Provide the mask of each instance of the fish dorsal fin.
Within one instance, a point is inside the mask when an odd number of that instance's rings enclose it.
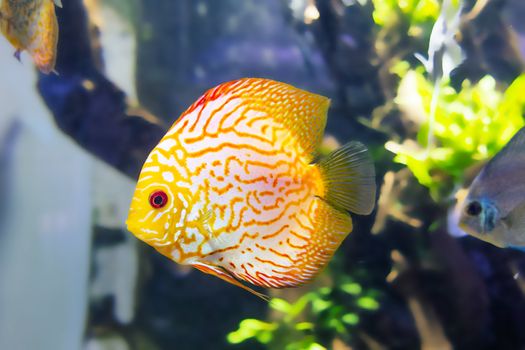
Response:
[[[187,110],[184,115],[203,105],[226,95],[240,98],[248,109],[259,112],[264,112],[269,119],[279,124],[296,139],[304,154],[310,160],[314,159],[316,152],[321,144],[325,127],[330,100],[326,97],[303,90],[284,83],[262,78],[245,78],[224,83],[208,91]]]
[[[521,128],[500,151],[489,161],[485,167],[480,175],[485,176],[490,176],[490,174],[500,170],[504,169],[506,164],[501,163],[507,162],[509,158],[514,160],[525,157],[525,128]]]
[[[525,188],[523,180],[525,173],[525,128],[521,128],[509,141],[484,167],[476,177],[470,187],[469,193],[469,197],[476,199],[487,197],[498,203],[499,208],[504,210],[505,216],[525,195]],[[502,199],[505,203],[500,203]]]

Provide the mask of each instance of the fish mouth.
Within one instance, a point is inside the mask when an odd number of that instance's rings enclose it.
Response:
[[[170,245],[179,238],[182,233],[182,228],[176,226],[176,216],[171,213],[166,213],[168,216],[161,224],[155,223],[151,226],[147,223],[150,221],[145,221],[140,216],[142,212],[140,208],[130,209],[125,223],[128,231],[132,233],[136,238],[154,247]]]
[[[466,233],[474,237],[482,238],[482,237],[484,234],[484,232],[478,232],[470,227],[468,223],[464,222],[459,222],[458,227]]]
[[[145,238],[146,234],[145,234],[143,226],[141,225],[140,218],[137,216],[141,213],[141,208],[137,208],[132,206],[129,210],[127,218],[125,222],[125,223],[127,230],[137,237],[139,239],[145,241]]]
[[[137,224],[136,220],[130,219],[129,216],[125,223],[126,225],[127,230],[137,237],[137,238],[142,239],[141,236],[141,230],[140,225]]]

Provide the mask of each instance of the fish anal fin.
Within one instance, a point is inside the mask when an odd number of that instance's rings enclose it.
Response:
[[[195,268],[207,274],[210,274],[219,278],[227,282],[243,289],[261,298],[266,301],[269,301],[270,299],[268,296],[262,293],[258,292],[243,284],[236,279],[229,273],[225,270],[221,268],[214,265],[202,262],[195,262],[190,264]]]
[[[319,163],[324,184],[326,189],[323,198],[338,209],[347,210],[360,215],[369,215],[373,210],[375,205],[376,189],[374,164],[370,155],[366,147],[359,142],[350,142],[331,153]]]

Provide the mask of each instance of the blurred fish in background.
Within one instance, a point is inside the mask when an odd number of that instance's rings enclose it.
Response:
[[[34,61],[38,69],[43,73],[48,74],[54,71],[56,60],[57,45],[59,33],[58,24],[55,12],[55,6],[62,7],[61,0],[3,0],[0,5],[0,29],[2,33],[15,48],[15,52],[14,56],[20,61],[22,52],[27,51]]]
[[[521,128],[508,143],[494,158],[490,160],[473,181],[462,207],[459,222],[459,226],[473,236],[500,247],[513,247],[525,250],[525,128]]]

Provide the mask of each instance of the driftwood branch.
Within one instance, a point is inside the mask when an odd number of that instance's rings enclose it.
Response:
[[[128,114],[125,94],[101,74],[98,69],[88,30],[88,21],[81,1],[70,0],[62,9],[56,9],[60,25],[60,39],[58,47],[57,75],[39,75],[38,89],[44,101],[52,113],[59,128],[87,151],[129,176],[136,177],[149,152],[166,132],[166,127],[151,118]]]

